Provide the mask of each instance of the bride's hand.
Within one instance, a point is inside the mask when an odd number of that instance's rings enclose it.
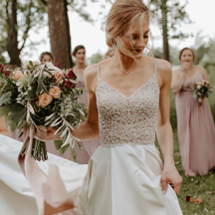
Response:
[[[46,140],[54,140],[56,135],[54,135],[55,131],[53,128],[49,128],[48,127],[47,132]]]
[[[176,194],[178,194],[183,180],[182,179],[182,178],[175,167],[171,165],[169,166],[164,166],[164,168],[163,170],[161,179],[162,187],[163,194],[166,194],[167,190],[167,184],[169,183],[173,184],[173,188]]]

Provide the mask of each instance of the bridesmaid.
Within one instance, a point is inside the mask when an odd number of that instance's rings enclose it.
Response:
[[[84,79],[84,70],[85,70],[87,66],[85,63],[85,58],[86,50],[84,46],[80,45],[74,48],[73,55],[75,57],[76,61],[76,66],[73,68],[74,72],[77,76],[77,80],[79,83],[79,87],[83,89],[84,91],[84,93],[78,101],[84,103],[85,106],[88,106],[88,100],[85,86]],[[88,163],[88,161],[89,159],[95,151],[100,145],[99,139],[92,139],[94,140],[90,140],[84,141],[80,143],[84,148],[87,152],[87,156],[85,158]]]
[[[104,56],[104,60],[110,58],[112,58],[113,57],[115,53],[115,49],[112,47],[110,47]]]
[[[195,57],[193,50],[185,48],[180,51],[179,59],[181,63],[181,67],[173,72],[173,78],[171,88],[174,94],[176,94],[176,106],[178,125],[178,135],[181,154],[182,161],[182,165],[186,175],[191,177],[198,175],[206,175],[210,169],[215,168],[215,128],[213,119],[209,104],[207,98],[204,98],[201,107],[198,106],[198,101],[193,98],[193,92],[192,87],[195,83],[204,79],[209,81],[207,73],[205,69],[199,66],[193,65]]]
[[[42,64],[49,63],[53,63],[54,59],[53,55],[49,52],[43,52],[40,56],[40,61]]]

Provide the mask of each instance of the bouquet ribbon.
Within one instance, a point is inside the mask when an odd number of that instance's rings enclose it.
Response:
[[[62,180],[59,174],[57,167],[53,165],[49,165],[49,170],[47,176],[38,165],[31,153],[32,146],[34,138],[45,141],[47,132],[47,129],[43,126],[38,126],[36,130],[34,125],[24,130],[25,135],[25,139],[23,143],[23,148],[25,144],[30,138],[28,149],[26,155],[22,156],[20,152],[18,157],[18,161],[22,171],[24,174],[33,192],[34,192],[38,209],[40,215],[49,215],[72,209],[75,207],[73,202],[71,198],[67,192]]]

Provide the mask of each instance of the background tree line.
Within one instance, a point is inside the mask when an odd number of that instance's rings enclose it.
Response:
[[[92,22],[93,21],[89,13],[85,12],[85,8],[87,7],[87,0],[9,0],[2,0],[0,3],[0,29],[1,33],[0,38],[0,53],[7,52],[10,58],[10,64],[14,64],[21,66],[20,54],[26,45],[26,41],[30,40],[29,35],[29,31],[35,26],[38,30],[44,26],[48,25],[49,29],[51,47],[51,51],[53,54],[56,61],[60,58],[61,60],[60,67],[65,68],[70,68],[73,64],[71,56],[71,38],[69,26],[69,22],[73,22],[68,17],[68,11],[77,12],[85,21]],[[179,33],[177,26],[183,22],[190,23],[189,17],[185,10],[187,4],[181,5],[178,0],[148,0],[149,9],[156,15],[156,22],[160,27],[162,31],[163,41],[163,53],[162,58],[170,61],[170,54],[169,39],[181,39],[189,36],[180,31]],[[32,48],[37,44],[36,41],[30,41],[30,47]],[[112,0],[106,0],[106,4],[113,4]],[[1,54],[0,61],[4,62],[5,60]],[[91,0],[91,2],[100,2],[100,0]],[[44,19],[46,13],[48,16],[48,20]],[[98,13],[102,13],[100,10]]]
[[[40,29],[45,26],[49,27],[51,50],[54,56],[55,61],[61,58],[60,67],[63,68],[70,68],[73,64],[71,56],[72,43],[69,22],[73,22],[68,17],[68,12],[70,11],[78,13],[86,22],[94,22],[89,13],[85,12],[87,5],[87,0],[0,0],[0,63],[6,63],[2,53],[7,52],[10,58],[10,64],[21,66],[20,54],[27,45],[32,49],[41,41],[30,41],[29,32],[33,29]],[[177,47],[173,47],[168,44],[171,39],[181,40],[191,35],[186,34],[180,30],[180,25],[184,23],[187,24],[192,23],[185,9],[188,2],[181,4],[179,0],[145,0],[149,8],[155,16],[155,18],[151,20],[162,30],[163,48],[154,48],[153,52],[156,58],[162,58],[168,60],[174,65],[179,65],[179,61],[178,57],[179,51]],[[196,54],[195,63],[204,67],[208,72],[211,83],[213,87],[213,95],[215,92],[215,38],[211,38],[208,42],[204,42],[204,37],[199,33],[196,37],[196,42],[192,48]],[[171,111],[170,115],[173,128],[177,129],[177,122],[174,101],[175,97],[170,91],[171,105]],[[102,60],[102,53],[96,53],[87,61],[92,64]],[[209,100],[214,118],[215,120],[215,101],[213,96],[209,96]],[[100,0],[90,0],[92,3],[99,2],[103,8],[107,5],[102,5]],[[105,0],[106,4],[112,5],[113,1],[111,0]],[[102,15],[104,19],[108,15],[102,13],[102,10],[97,13]]]

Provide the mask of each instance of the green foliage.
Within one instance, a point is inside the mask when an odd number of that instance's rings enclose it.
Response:
[[[113,4],[112,3],[114,2],[111,0],[105,0],[105,4],[100,0],[67,0],[68,8],[71,11],[77,12],[78,13],[80,17],[82,17],[85,21],[93,23],[95,21],[86,10],[86,6],[87,7],[89,2],[94,3],[100,3],[101,11],[100,10],[99,15],[102,14],[102,8],[105,8],[107,3]]]
[[[95,64],[96,64],[102,61],[103,59],[103,55],[102,54],[98,52],[98,53],[92,55],[92,58],[91,56],[90,61],[92,65]]]
[[[150,11],[156,15],[157,20],[156,22],[160,25],[162,29],[168,33],[168,39],[182,39],[186,38],[190,36],[189,34],[186,34],[178,30],[178,27],[183,23],[189,24],[191,21],[185,9],[188,3],[188,1],[187,1],[182,5],[179,0],[148,0],[149,6]]]
[[[24,48],[29,35],[29,31],[33,28],[36,30],[40,28],[46,24],[48,22],[44,18],[45,9],[43,5],[40,0],[17,0],[17,12],[16,10],[17,18],[17,26],[15,26],[18,32],[18,38],[20,38],[18,46],[21,52],[23,48]],[[1,0],[0,3],[0,33],[1,31],[0,38],[0,62],[5,63],[5,59],[2,54],[5,52],[8,52],[8,46],[9,48],[8,40],[8,36],[10,28],[14,24],[10,22],[12,15],[11,5],[12,7],[12,1],[8,0]],[[36,44],[38,44],[34,41],[30,41],[30,48],[31,48]]]

